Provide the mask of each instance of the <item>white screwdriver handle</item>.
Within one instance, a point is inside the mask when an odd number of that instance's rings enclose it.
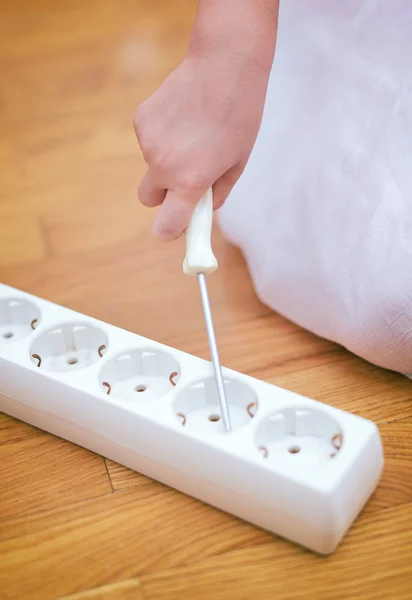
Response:
[[[183,265],[183,270],[186,275],[196,275],[200,273],[208,274],[214,271],[218,268],[218,264],[211,247],[211,239],[213,215],[213,193],[212,188],[209,188],[205,195],[200,200],[195,209],[186,231],[186,254]]]

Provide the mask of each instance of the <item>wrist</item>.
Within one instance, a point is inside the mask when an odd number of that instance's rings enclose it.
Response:
[[[224,0],[200,0],[199,7],[188,50],[188,57],[196,59],[215,57],[220,61],[232,63],[237,61],[252,65],[269,72],[272,65],[276,42],[278,4],[277,0]]]

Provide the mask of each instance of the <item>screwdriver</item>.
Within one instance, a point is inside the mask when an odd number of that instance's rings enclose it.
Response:
[[[183,265],[183,272],[188,275],[196,275],[198,280],[208,339],[213,367],[219,403],[224,425],[227,432],[231,432],[231,425],[229,411],[221,367],[215,332],[205,276],[218,268],[218,264],[211,247],[211,238],[213,215],[213,191],[210,187],[205,195],[200,200],[195,209],[186,231],[186,254]]]

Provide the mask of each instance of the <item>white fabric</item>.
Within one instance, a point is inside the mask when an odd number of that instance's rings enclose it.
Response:
[[[245,171],[220,213],[221,227],[228,238],[242,249],[248,263],[257,293],[266,304],[293,321],[321,336],[337,342],[375,364],[404,373],[412,373],[412,0],[285,0],[281,5],[277,51],[271,75],[262,126],[254,149]]]

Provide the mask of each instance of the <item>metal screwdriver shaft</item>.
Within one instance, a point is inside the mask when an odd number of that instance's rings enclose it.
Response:
[[[198,273],[198,279],[207,333],[217,389],[219,403],[224,425],[227,432],[231,432],[231,424],[228,406],[223,379],[219,355],[214,328],[211,310],[206,283],[206,278],[204,273]]]
[[[199,284],[211,356],[214,372],[219,404],[224,426],[227,432],[231,431],[230,417],[220,362],[206,282],[206,275],[215,271],[218,267],[211,245],[211,237],[213,217],[213,189],[209,189],[196,206],[191,219],[186,230],[186,254],[183,266],[184,273],[188,275],[197,275]]]

